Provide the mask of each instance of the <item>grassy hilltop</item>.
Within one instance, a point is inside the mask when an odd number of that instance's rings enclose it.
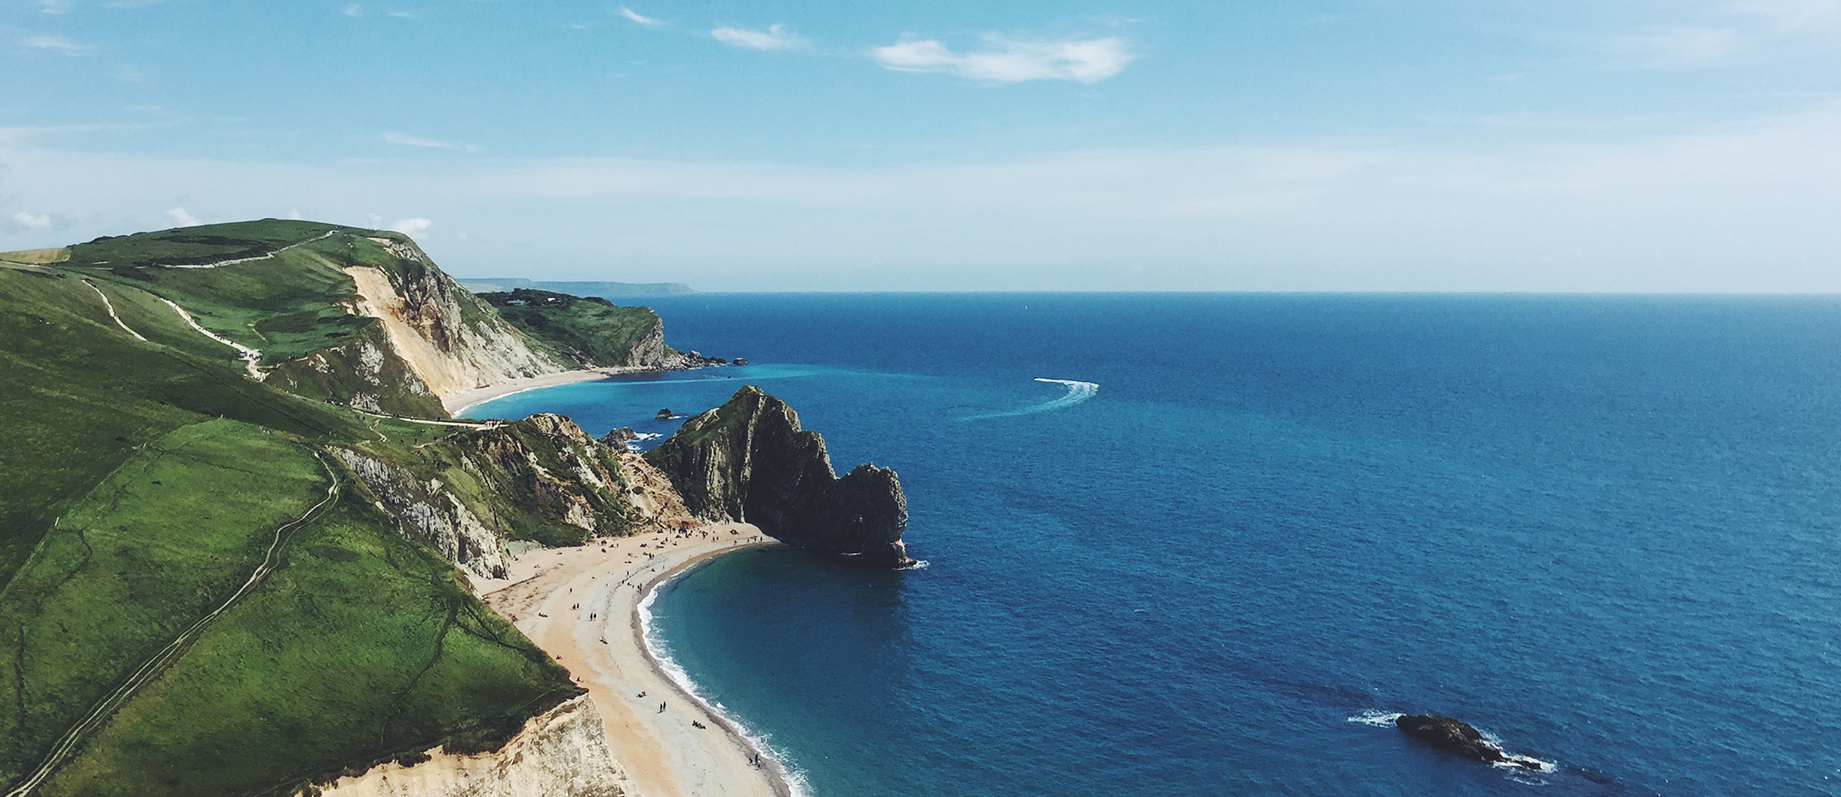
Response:
[[[10,789],[52,757],[58,762],[35,795],[212,795],[286,793],[316,778],[445,742],[457,748],[494,746],[534,714],[577,693],[566,672],[475,599],[456,566],[411,539],[331,451],[356,451],[420,474],[437,461],[459,472],[477,432],[359,413],[327,401],[351,395],[361,370],[367,390],[394,389],[385,414],[438,417],[441,405],[391,355],[381,321],[357,313],[351,267],[377,268],[396,286],[424,285],[441,274],[400,234],[306,222],[267,220],[134,235],[0,259],[0,564],[0,781]],[[558,522],[531,495],[462,483],[456,499],[486,513],[518,515],[524,537],[580,539],[579,529],[544,530]],[[456,299],[461,325],[500,338],[517,335],[485,304]],[[94,718],[66,757],[53,756],[70,729]],[[267,574],[219,616],[208,616],[258,572]],[[548,343],[521,337],[508,342],[563,360]]]

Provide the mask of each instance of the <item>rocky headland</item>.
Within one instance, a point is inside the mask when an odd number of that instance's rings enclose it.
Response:
[[[783,402],[752,386],[744,386],[724,405],[686,420],[676,433],[644,456],[673,482],[690,511],[702,518],[751,523],[769,536],[799,548],[861,557],[862,562],[893,567],[913,565],[901,538],[907,519],[906,500],[894,470],[861,464],[840,479],[836,475],[821,436],[801,428],[797,414]]]

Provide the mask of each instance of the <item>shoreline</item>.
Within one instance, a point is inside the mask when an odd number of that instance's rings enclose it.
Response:
[[[794,797],[796,793],[784,765],[738,727],[739,723],[702,699],[673,676],[645,636],[650,623],[644,612],[660,586],[696,566],[729,552],[774,544],[747,524],[704,524],[686,532],[658,532],[596,541],[577,548],[531,550],[513,559],[508,579],[475,582],[482,599],[571,672],[578,686],[587,690],[599,712],[611,758],[628,773],[636,794],[648,797],[700,797],[704,795],[745,795],[749,797]]]
[[[621,376],[656,375],[712,367],[707,363],[676,367],[623,367],[605,366],[575,369],[527,377],[520,377],[457,392],[440,399],[450,418],[459,418],[479,405],[508,396],[539,389],[574,383],[606,380]]]
[[[448,396],[441,397],[442,404],[452,418],[460,418],[469,410],[481,404],[510,395],[537,389],[581,382],[605,380],[617,375],[643,372],[644,369],[589,368],[572,370],[513,379],[482,387],[471,388]]]
[[[805,793],[792,787],[796,779],[765,744],[738,728],[739,721],[713,706],[690,688],[688,675],[678,676],[666,668],[652,644],[650,607],[658,595],[657,588],[718,557],[738,551],[775,544],[768,541],[702,553],[680,563],[646,583],[640,591],[640,598],[631,617],[633,631],[640,641],[640,650],[653,670],[670,683],[679,695],[701,708],[734,743],[759,757],[778,797],[796,797]]]

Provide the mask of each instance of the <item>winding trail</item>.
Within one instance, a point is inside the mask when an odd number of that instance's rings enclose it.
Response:
[[[353,412],[372,417],[420,424],[477,429],[488,429],[508,425],[505,421],[495,420],[480,422],[426,419],[377,413],[364,410],[344,405],[339,405]]]
[[[119,327],[137,339],[147,343],[146,338],[136,331],[126,325],[117,313],[110,299],[96,286],[85,278],[82,283],[92,288],[102,300],[109,315]]]
[[[113,691],[101,699],[57,741],[40,764],[18,785],[6,793],[3,797],[25,797],[40,785],[74,752],[88,734],[100,727],[141,688],[181,655],[191,642],[195,641],[212,622],[249,594],[278,565],[282,548],[295,532],[337,500],[341,485],[336,473],[317,450],[313,455],[326,471],[330,481],[326,497],[305,511],[301,516],[276,528],[273,540],[264,558],[243,585],[214,610],[200,618],[149,659]]]
[[[331,237],[340,230],[330,230],[319,236],[284,246],[262,255],[218,261],[204,264],[182,265],[162,265],[166,268],[193,269],[209,269],[261,260],[273,257],[285,251]]]
[[[258,381],[263,381],[267,376],[257,367],[262,355],[259,350],[242,345],[214,333],[201,326],[189,313],[172,301],[163,297],[157,297],[175,311],[184,322],[199,333],[217,342],[230,347],[238,352],[239,356],[244,362],[251,377]]]

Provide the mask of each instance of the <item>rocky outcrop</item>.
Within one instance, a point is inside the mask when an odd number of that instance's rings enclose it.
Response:
[[[428,759],[412,765],[385,763],[359,776],[343,778],[320,791],[326,797],[619,797],[633,793],[626,773],[611,756],[600,716],[590,698],[582,695],[530,720],[519,734],[495,752],[478,755],[454,755],[437,748],[428,752]]]
[[[637,439],[637,434],[629,427],[623,427],[610,430],[597,441],[617,451],[624,452],[629,451],[629,445]]]
[[[863,561],[896,567],[912,564],[901,538],[907,518],[905,499],[894,471],[865,464],[837,478],[820,435],[801,429],[797,415],[788,405],[752,386],[745,386],[722,406],[689,419],[671,438],[644,456],[671,480],[690,511],[705,519],[750,522],[770,536],[800,548],[861,556]]]
[[[481,484],[484,499],[503,508],[492,514],[504,519],[508,536],[536,540],[547,545],[576,545],[594,536],[624,533],[635,524],[628,485],[619,463],[622,453],[596,441],[566,417],[547,413],[534,415],[514,423],[461,433],[453,439],[462,453],[462,466]]]
[[[502,544],[500,534],[486,527],[466,504],[438,478],[424,480],[381,459],[354,450],[337,447],[330,449],[376,497],[381,508],[396,521],[400,532],[407,538],[424,543],[461,568],[482,578],[506,578],[510,559]]]
[[[1400,731],[1441,751],[1479,762],[1512,766],[1538,771],[1543,768],[1540,762],[1530,758],[1506,754],[1498,745],[1486,738],[1472,725],[1438,714],[1404,715],[1397,718],[1394,723]]]
[[[461,568],[482,578],[503,578],[507,571],[506,540],[531,540],[550,546],[579,545],[594,537],[680,527],[695,520],[666,477],[639,455],[594,439],[563,415],[536,414],[518,422],[459,432],[449,438],[404,451],[390,448],[378,453],[352,448],[331,449],[369,490],[406,537],[424,543]]]

